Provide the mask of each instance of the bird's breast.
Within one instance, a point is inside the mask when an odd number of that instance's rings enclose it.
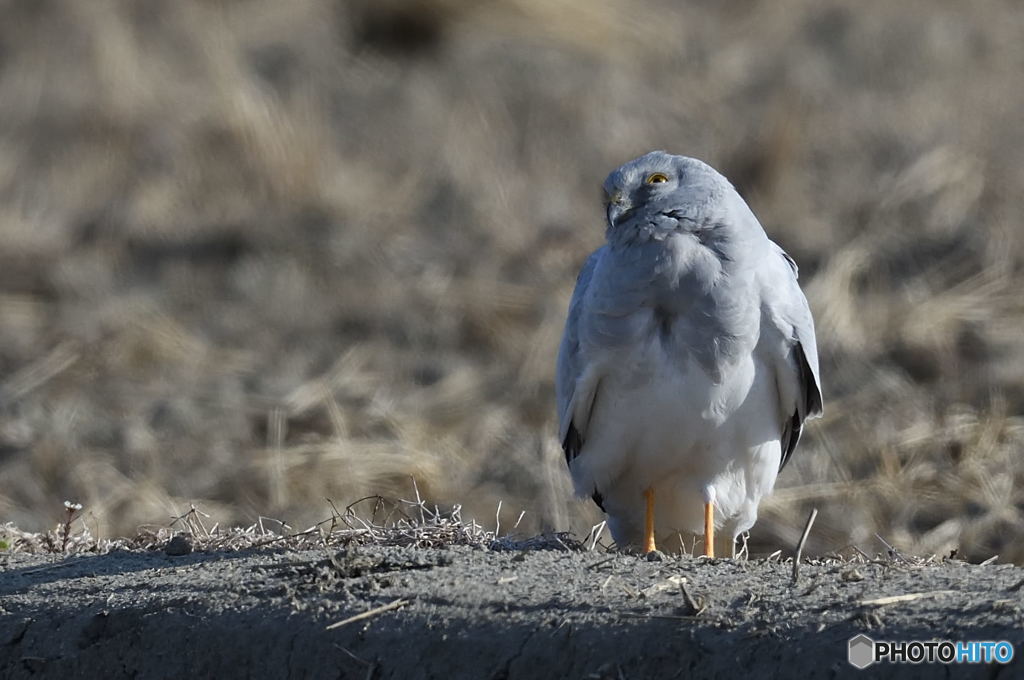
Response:
[[[649,380],[652,372],[674,367],[679,371],[693,358],[713,382],[721,381],[725,373],[756,345],[759,334],[759,297],[741,271],[729,269],[690,233],[679,233],[665,239],[611,251],[601,263],[602,271],[596,272],[582,328],[587,344],[603,353],[605,359],[627,368],[634,381]]]
[[[679,232],[673,234],[660,243],[654,258],[655,275],[653,282],[662,290],[668,293],[681,292],[695,295],[706,294],[715,287],[721,278],[727,274],[718,253],[694,232]]]
[[[667,235],[663,238],[611,249],[603,264],[606,270],[596,293],[607,312],[621,314],[642,305],[655,306],[683,316],[691,306],[714,302],[708,299],[719,285],[733,277],[731,262],[723,259],[718,251],[696,233],[679,231]]]

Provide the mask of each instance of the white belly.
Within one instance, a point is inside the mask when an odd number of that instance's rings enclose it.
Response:
[[[752,353],[741,355],[735,365],[723,368],[721,375],[711,376],[692,355],[669,356],[658,336],[652,336],[647,342],[634,344],[612,356],[598,389],[581,454],[572,462],[571,469],[578,494],[589,495],[596,490],[602,495],[614,538],[619,544],[638,543],[644,520],[644,489],[654,488],[656,501],[656,532],[660,539],[675,533],[695,534],[702,533],[704,488],[714,486],[716,494],[716,525],[733,537],[753,526],[760,498],[771,491],[778,471],[782,421],[773,371]]]

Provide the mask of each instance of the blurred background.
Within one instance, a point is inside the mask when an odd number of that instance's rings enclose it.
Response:
[[[493,527],[499,502],[503,528],[525,511],[519,530],[571,529],[584,534],[601,518],[589,502],[574,501],[555,434],[553,364],[570,291],[584,257],[604,240],[599,185],[611,168],[655,147],[700,157],[730,176],[773,238],[795,258],[817,321],[827,416],[813,423],[751,534],[758,550],[792,547],[812,506],[821,510],[807,550],[883,550],[876,533],[903,552],[1024,561],[1024,311],[1021,224],[1024,208],[1024,14],[1013,0],[782,1],[548,0],[175,0],[0,0],[0,520],[27,530],[49,529],[62,519],[64,499],[82,502],[86,525],[102,536],[132,533],[142,524],[166,524],[193,504],[222,524],[251,524],[264,515],[303,529],[363,495],[412,498],[414,477],[421,496]]]

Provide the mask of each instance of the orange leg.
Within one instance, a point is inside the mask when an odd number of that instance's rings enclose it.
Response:
[[[644,552],[648,553],[656,550],[654,531],[654,493],[653,488],[649,488],[644,491],[644,495],[646,502],[644,545]]]
[[[704,528],[705,556],[710,557],[714,557],[714,533],[715,529],[714,524],[714,506],[713,502],[705,502],[704,507]]]

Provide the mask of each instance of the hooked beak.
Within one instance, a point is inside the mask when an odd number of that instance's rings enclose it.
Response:
[[[615,226],[630,213],[633,207],[627,196],[622,192],[615,192],[609,196],[606,208],[607,219],[610,226]]]

